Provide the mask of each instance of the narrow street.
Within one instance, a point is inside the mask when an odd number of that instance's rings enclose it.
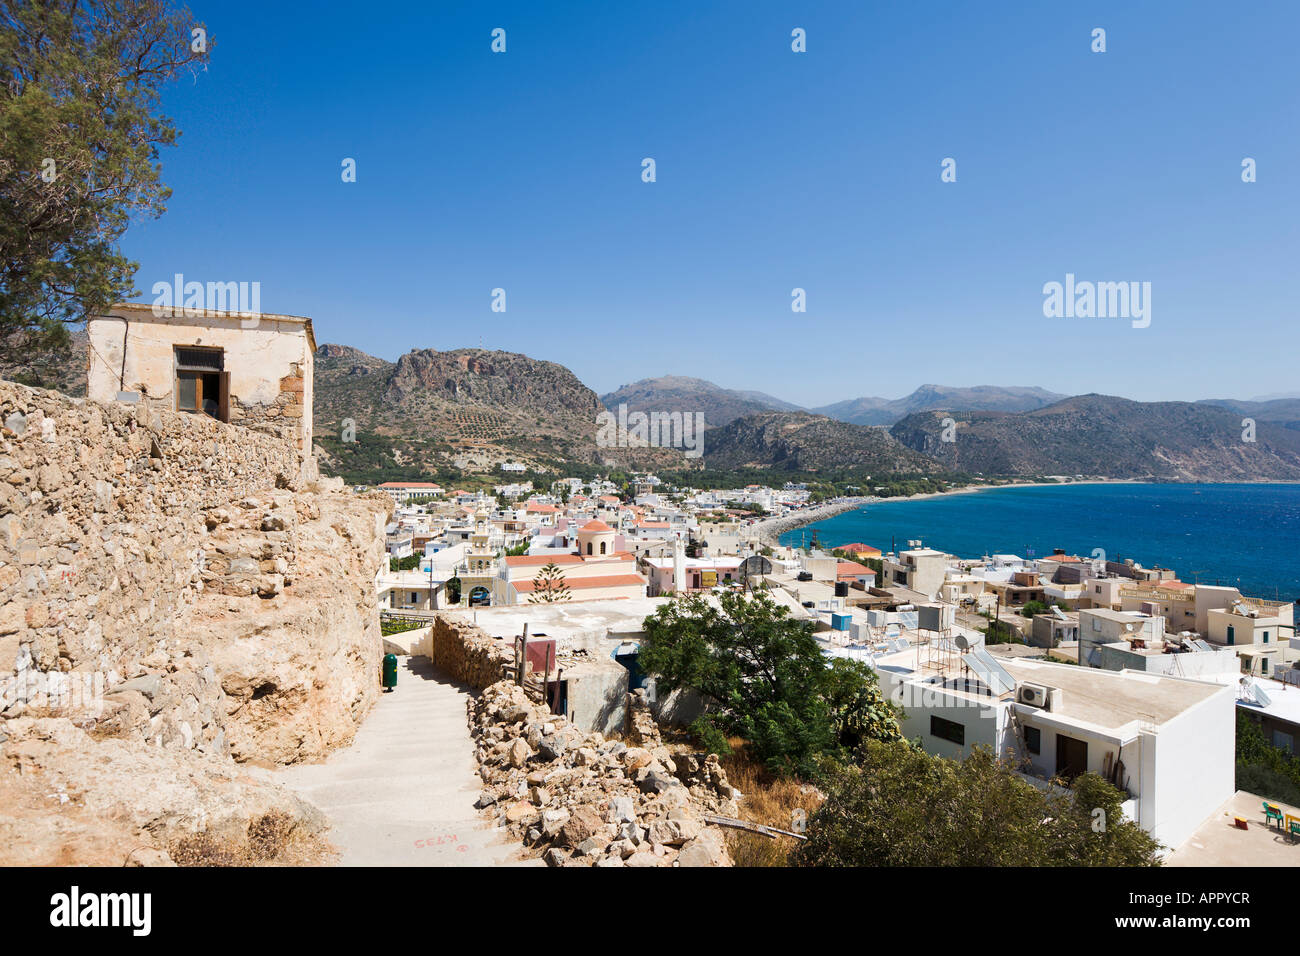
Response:
[[[424,657],[401,657],[396,691],[384,694],[364,722],[351,746],[330,756],[326,762],[265,771],[270,778],[292,789],[327,813],[334,825],[326,836],[341,852],[341,866],[457,866],[543,865],[537,860],[519,860],[520,847],[478,814],[473,805],[479,793],[479,779],[466,720],[466,705],[471,695],[468,689],[441,675]]]

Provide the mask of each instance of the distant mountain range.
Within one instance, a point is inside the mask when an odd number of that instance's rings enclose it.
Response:
[[[731,469],[750,467],[773,467],[792,471],[815,472],[830,469],[860,469],[870,474],[901,473],[932,474],[944,469],[934,458],[903,445],[883,428],[857,425],[806,412],[762,412],[741,418],[706,433],[705,460],[708,468]]]
[[[847,400],[816,408],[806,409],[761,392],[726,389],[702,379],[673,376],[641,380],[600,397],[607,408],[616,409],[621,403],[631,411],[701,411],[710,427],[717,427],[747,415],[768,411],[806,411],[857,425],[890,425],[911,413],[929,409],[956,408],[972,410],[1023,411],[1036,409],[1068,397],[1036,387],[975,386],[962,388],[928,384],[899,399],[864,397]]]
[[[1030,411],[1052,404],[1068,396],[1036,387],[977,386],[964,388],[927,384],[920,387],[908,396],[893,400],[875,397],[864,397],[840,402],[811,410],[837,419],[859,425],[890,425],[915,412],[936,409],[953,409],[1015,412]]]
[[[769,411],[798,411],[797,406],[761,392],[726,389],[703,379],[678,376],[664,376],[640,381],[622,387],[600,398],[606,408],[617,411],[620,405],[625,405],[629,414],[635,411],[643,411],[703,413],[708,427],[719,427],[744,416]]]
[[[1218,399],[1204,400],[1198,403],[1225,408],[1259,421],[1276,423],[1293,430],[1300,430],[1300,397],[1278,397],[1269,399],[1257,399],[1245,401],[1226,399]]]
[[[1036,387],[925,385],[901,399],[858,398],[807,411],[762,392],[723,388],[702,379],[671,376],[641,380],[599,397],[564,366],[520,354],[478,349],[413,350],[392,363],[349,346],[325,344],[317,350],[314,419],[326,470],[354,475],[434,474],[447,469],[493,473],[506,458],[560,467],[567,463],[625,467],[734,469],[754,466],[806,472],[851,468],[879,474],[954,471],[1009,476],[1072,475],[1214,481],[1273,479],[1300,480],[1300,399],[1294,396],[1145,403],[1101,395],[1067,397]],[[596,441],[599,416],[622,405],[633,412],[702,412],[709,427],[702,459],[689,459],[677,448],[604,447]],[[0,364],[3,376],[84,396],[87,346],[84,334],[74,334],[72,355],[59,365]],[[1243,441],[1243,419],[1252,419],[1255,441]],[[342,441],[344,422],[354,425],[356,441]]]
[[[1300,480],[1300,432],[1258,421],[1249,442],[1238,412],[1206,403],[1167,402],[1141,403],[1111,396],[1087,395],[1070,398],[1031,412],[925,411],[908,416],[889,429],[893,438],[954,470],[991,475],[1076,475],[1197,481],[1231,481],[1265,479]]]
[[[681,452],[655,448],[597,448],[597,416],[604,410],[597,396],[564,366],[515,353],[477,349],[410,351],[393,364],[346,346],[326,344],[317,349],[314,408],[316,432],[331,467],[346,472],[407,467],[413,472],[450,466],[472,471],[495,471],[498,463],[512,457],[530,462],[591,464],[611,460],[623,465],[638,463],[646,466],[680,464]],[[354,422],[356,441],[341,441],[343,422]]]

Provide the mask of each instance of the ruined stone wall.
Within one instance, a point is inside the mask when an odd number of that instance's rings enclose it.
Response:
[[[0,381],[0,666],[11,666],[20,643],[29,645],[34,659],[42,669],[67,668],[72,661],[119,673],[127,657],[145,657],[157,642],[170,636],[175,616],[201,590],[204,510],[230,502],[262,489],[289,486],[298,476],[299,462],[291,447],[265,436],[232,430],[206,417],[154,411],[130,405],[102,405]]]
[[[681,767],[664,745],[641,694],[627,704],[636,716],[634,741],[609,740],[599,732],[584,733],[542,704],[533,703],[518,686],[504,680],[486,688],[470,705],[469,714],[483,788],[476,804],[551,866],[649,867],[666,866],[725,866],[731,863],[720,829],[706,820],[710,814],[735,815],[735,794],[715,756],[705,755],[703,762],[690,755]]]
[[[480,691],[502,678],[502,665],[514,665],[513,649],[509,641],[496,640],[475,626],[439,615],[434,618],[429,640],[431,662],[443,673]]]
[[[306,406],[304,374],[299,363],[292,363],[290,374],[279,379],[279,391],[274,400],[266,403],[254,403],[241,401],[238,396],[233,396],[230,405],[230,422],[250,429],[290,441],[300,450],[310,447],[310,427],[303,417],[311,418]]]
[[[292,443],[207,418],[128,404],[101,404],[0,381],[0,676],[0,717],[66,712],[79,693],[86,704],[73,718],[100,734],[222,755],[279,762],[318,758],[349,740],[377,693],[380,644],[374,578],[383,558],[382,527],[392,506],[384,496],[357,499],[318,479],[310,460],[303,466]]]

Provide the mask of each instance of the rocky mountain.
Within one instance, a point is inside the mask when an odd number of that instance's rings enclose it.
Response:
[[[70,328],[69,332],[70,346],[67,354],[59,358],[44,357],[34,361],[26,355],[5,352],[0,362],[0,377],[34,387],[49,388],[73,397],[84,397],[87,389],[88,359],[89,352],[88,337],[84,328]]]
[[[727,469],[752,466],[784,468],[793,471],[816,471],[834,468],[862,468],[874,474],[901,473],[934,473],[942,469],[934,460],[899,443],[884,429],[850,424],[807,412],[765,412],[744,417],[709,431],[704,444],[704,461],[708,468]]]
[[[890,434],[903,444],[956,470],[985,474],[1028,475],[1056,474],[1199,481],[1300,479],[1300,434],[1266,422],[1257,423],[1254,442],[1244,441],[1240,413],[1205,404],[1178,402],[1141,403],[1109,396],[1089,395],[1072,397],[1040,409],[1019,413],[922,411],[906,417],[890,428]]]
[[[746,391],[727,389],[702,379],[678,376],[664,376],[658,378],[644,379],[622,387],[601,397],[601,401],[607,409],[617,410],[620,405],[626,405],[629,412],[703,413],[707,427],[718,427],[743,416],[772,410],[785,411],[797,410],[797,406],[757,391]]]
[[[343,473],[405,469],[413,474],[448,466],[464,470],[493,471],[499,461],[518,459],[543,465],[572,461],[590,464],[609,460],[655,464],[681,464],[681,452],[669,449],[597,448],[598,415],[604,410],[597,395],[564,366],[516,353],[475,349],[410,351],[393,364],[346,346],[326,344],[317,349],[314,404],[316,431],[331,469]],[[355,441],[343,441],[343,425],[349,419],[353,424]]]
[[[977,386],[964,388],[927,384],[920,387],[908,396],[894,400],[875,397],[864,397],[840,402],[814,409],[813,412],[843,421],[863,425],[890,425],[915,412],[936,409],[971,411],[978,410],[1020,412],[1040,408],[1061,400],[1067,396],[1036,387]]]
[[[1252,418],[1257,421],[1277,423],[1289,429],[1300,430],[1300,398],[1292,396],[1285,397],[1263,398],[1248,400],[1217,399],[1203,400],[1197,404],[1211,405],[1231,410],[1243,416]]]

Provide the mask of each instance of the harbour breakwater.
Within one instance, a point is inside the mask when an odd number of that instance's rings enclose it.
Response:
[[[745,529],[745,536],[757,540],[761,543],[773,547],[778,546],[778,537],[788,531],[832,517],[861,507],[874,499],[867,497],[851,497],[837,500],[818,506],[801,509],[792,513],[759,521]]]

